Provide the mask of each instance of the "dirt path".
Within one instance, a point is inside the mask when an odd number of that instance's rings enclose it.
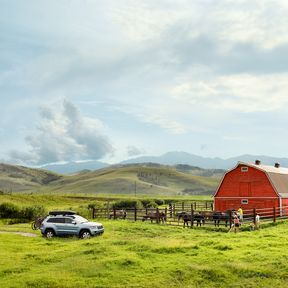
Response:
[[[8,231],[0,231],[0,234],[14,234],[23,236],[28,237],[38,237],[39,235],[32,233],[17,231],[18,232]]]

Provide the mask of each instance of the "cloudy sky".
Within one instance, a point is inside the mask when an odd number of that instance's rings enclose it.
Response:
[[[114,162],[139,155],[157,155],[170,151],[184,151],[200,155],[226,158],[243,154],[263,154],[275,156],[288,157],[287,109],[288,99],[288,1],[283,0],[77,0],[0,0],[0,161],[38,165],[61,161],[96,159]]]

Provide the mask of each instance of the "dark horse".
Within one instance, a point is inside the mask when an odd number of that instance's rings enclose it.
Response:
[[[228,210],[224,212],[216,211],[213,212],[212,218],[214,222],[215,227],[220,225],[220,221],[221,221],[225,222],[225,226],[226,228],[230,219],[230,210],[229,212]]]
[[[157,212],[148,212],[146,216],[145,214],[142,218],[142,222],[143,221],[150,219],[150,220],[152,224],[154,219],[155,220],[164,223],[166,222],[166,216],[164,212],[159,212],[157,215]]]
[[[188,228],[190,222],[192,221],[194,223],[195,220],[196,222],[198,224],[196,225],[201,227],[202,223],[204,226],[205,222],[205,216],[200,213],[194,213],[192,218],[192,214],[184,211],[179,213],[178,214],[178,222],[182,217],[183,221],[183,227],[187,226]]]

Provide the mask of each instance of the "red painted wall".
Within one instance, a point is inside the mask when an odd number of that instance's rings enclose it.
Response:
[[[240,164],[239,166],[227,173],[224,178],[214,199],[215,210],[224,211],[230,209],[237,209],[241,206],[243,210],[251,209],[256,208],[256,209],[265,208],[279,207],[280,203],[279,202],[278,196],[275,192],[274,189],[265,173],[252,167],[249,167],[247,172],[242,172],[240,167],[248,167]],[[241,204],[241,199],[248,199],[248,204]],[[239,198],[232,198],[237,197]]]

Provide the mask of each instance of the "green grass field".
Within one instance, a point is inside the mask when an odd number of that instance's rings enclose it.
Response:
[[[258,231],[242,231],[237,234],[227,232],[227,228],[218,229],[202,228],[185,228],[139,222],[116,220],[99,220],[104,224],[105,232],[103,236],[92,238],[88,240],[80,240],[76,238],[59,238],[48,240],[44,238],[36,231],[38,237],[27,237],[11,233],[20,231],[31,233],[30,223],[22,224],[6,225],[7,221],[0,220],[0,271],[0,287],[133,287],[287,287],[288,275],[288,257],[285,252],[288,247],[288,223],[280,223],[276,226],[271,225]],[[48,195],[20,195],[0,195],[0,203],[8,202],[23,206],[38,204],[44,205],[47,209],[66,209],[72,206],[76,210],[87,205],[95,197]],[[129,196],[118,196],[123,199]]]
[[[251,232],[241,232],[237,234],[211,231],[200,229],[188,229],[138,222],[112,221],[104,220],[105,232],[103,236],[92,238],[88,240],[80,240],[76,238],[62,238],[47,240],[41,236],[33,238],[10,234],[0,234],[0,287],[171,287],[287,287],[288,273],[288,267],[286,251],[288,247],[287,235],[288,223]],[[29,224],[18,224],[9,226],[1,225],[0,230],[31,232]]]

